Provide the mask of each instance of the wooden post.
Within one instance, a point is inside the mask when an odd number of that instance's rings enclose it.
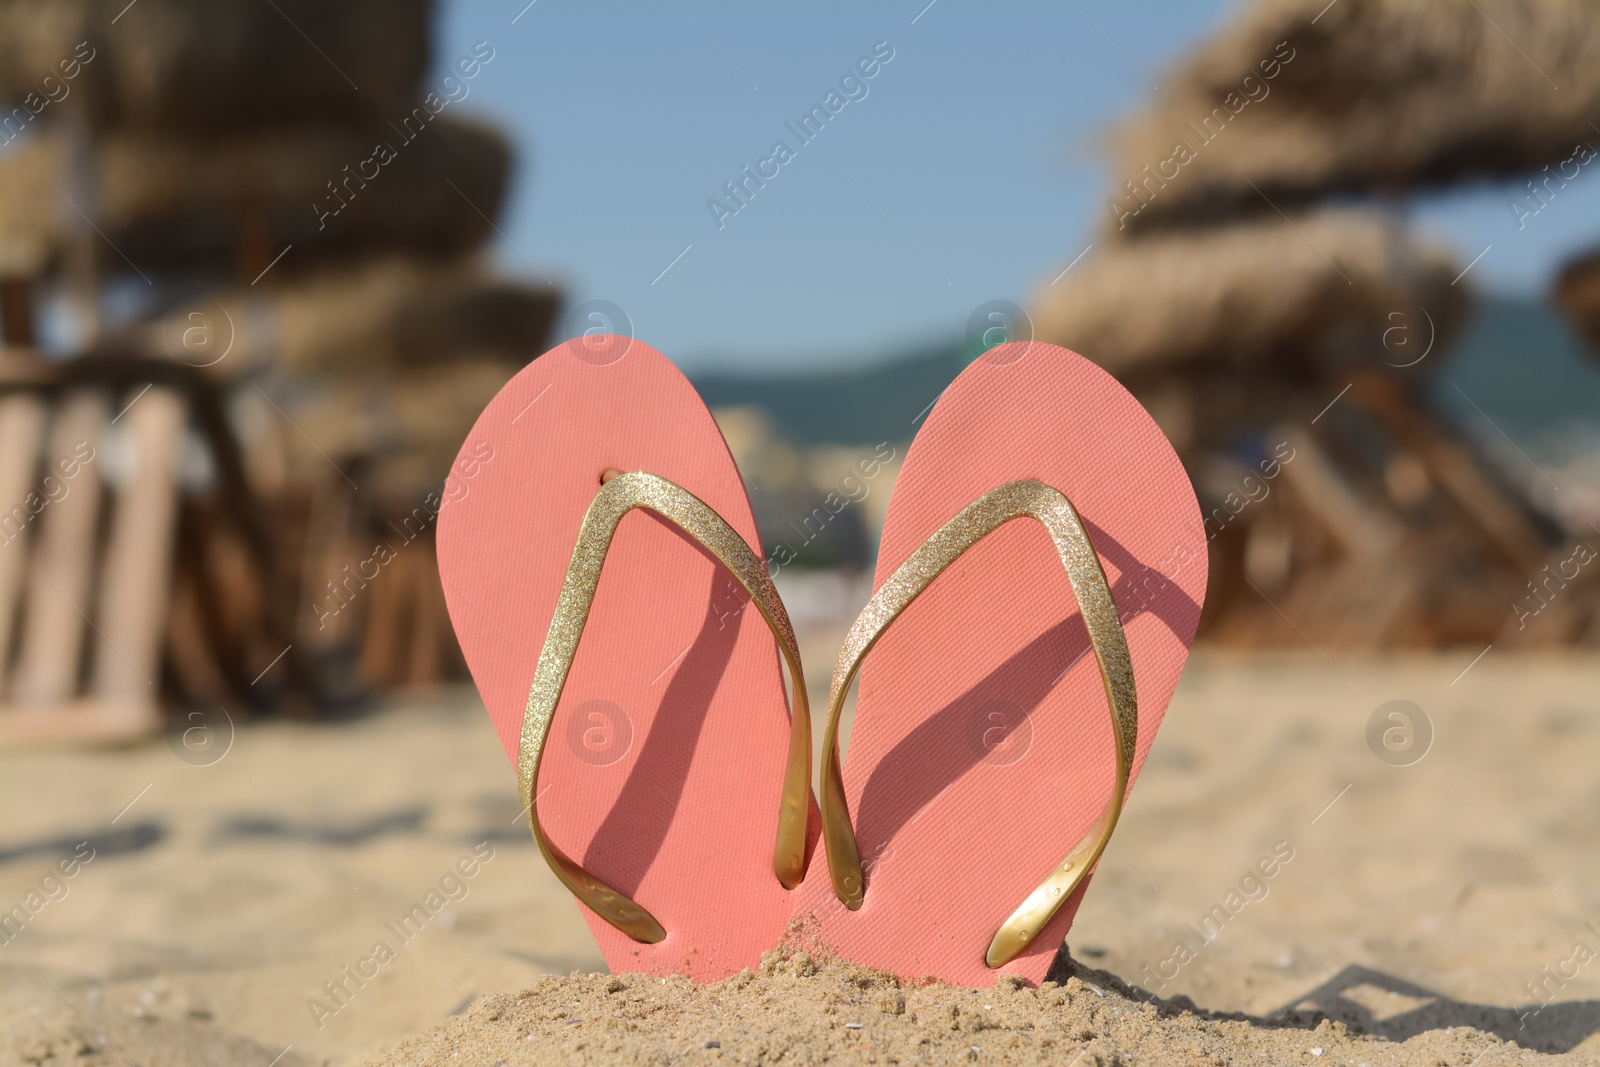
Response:
[[[76,694],[88,610],[101,494],[101,476],[109,417],[107,396],[98,389],[70,394],[57,415],[46,455],[46,467],[67,491],[46,506],[35,520],[34,550],[27,596],[27,612],[15,691],[17,703],[43,709],[64,702]],[[69,459],[80,461],[74,477],[66,480],[59,465]]]
[[[31,278],[8,275],[0,277],[0,340],[5,348],[32,348],[35,336]]]
[[[176,467],[189,407],[181,393],[166,387],[151,387],[123,415],[134,463],[119,493],[108,547],[98,617],[102,640],[95,654],[94,695],[109,706],[127,709],[130,716],[154,717],[159,697],[161,642],[165,635],[177,505]]]
[[[43,402],[36,396],[21,392],[0,396],[0,700],[6,694],[9,662],[23,578],[27,565],[31,539],[29,527],[34,518],[29,508],[28,495],[39,488],[35,483],[41,442],[46,422]]]
[[[1381,559],[1393,552],[1403,538],[1404,528],[1399,520],[1379,503],[1363,500],[1353,485],[1340,471],[1312,433],[1285,424],[1274,435],[1290,442],[1294,450],[1294,461],[1283,465],[1284,478],[1300,506],[1318,521],[1327,535],[1351,558]]]

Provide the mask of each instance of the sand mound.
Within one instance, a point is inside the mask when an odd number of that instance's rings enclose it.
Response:
[[[1196,1011],[1185,1001],[1152,1001],[1107,973],[1084,968],[1063,955],[1039,989],[1004,984],[987,990],[956,989],[936,982],[910,983],[843,963],[818,961],[806,953],[769,952],[758,973],[747,971],[711,986],[632,975],[579,974],[544,978],[530,991],[485,996],[467,1012],[395,1047],[376,1067],[449,1064],[453,1067],[501,1067],[531,1063],[614,1064],[684,1064],[712,1059],[743,1063],[1050,1063],[1066,1065],[1155,1064],[1271,1065],[1294,1064],[1468,1064],[1577,1063],[1578,1057],[1545,1057],[1468,1026],[1426,1032],[1400,1044],[1360,1034],[1318,1014],[1292,1012],[1273,1022]]]

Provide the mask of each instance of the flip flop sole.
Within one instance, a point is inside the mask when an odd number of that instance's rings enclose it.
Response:
[[[648,910],[668,932],[657,945],[638,944],[584,908],[585,917],[611,969],[714,980],[753,965],[782,935],[792,903],[773,872],[773,853],[789,729],[784,684],[773,638],[730,574],[694,541],[654,514],[638,509],[622,518],[604,565],[593,606],[548,736],[536,788],[542,825],[551,841],[575,861]],[[478,418],[448,483],[438,525],[439,564],[449,612],[472,674],[514,768],[531,683],[582,520],[607,468],[651,472],[686,488],[722,516],[760,555],[757,532],[743,484],[720,431],[692,386],[670,362],[642,342],[613,338],[571,340],[533,362],[508,383]]]
[[[989,986],[1004,972],[1041,981],[1077,910],[1087,882],[1072,895],[1028,950],[998,970],[987,968],[984,955],[997,929],[1095,822],[1115,781],[1115,751],[1107,698],[1068,578],[1044,528],[1025,518],[1004,525],[965,553],[903,612],[865,660],[843,777],[866,878],[865,902],[853,913],[836,900],[825,865],[817,862],[796,895],[796,938],[856,962],[911,978],[927,975],[966,986]],[[1015,343],[996,347],[962,373],[935,405],[911,446],[891,497],[876,570],[875,588],[944,523],[986,492],[1014,479],[1037,479],[1063,492],[1077,508],[1104,569],[1128,639],[1138,696],[1137,774],[1174,689],[1197,626],[1207,578],[1206,536],[1193,490],[1179,459],[1152,419],[1120,384],[1082,356],[1051,345]]]

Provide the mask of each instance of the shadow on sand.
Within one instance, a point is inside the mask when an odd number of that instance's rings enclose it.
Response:
[[[1348,965],[1327,980],[1298,997],[1278,1005],[1270,1015],[1254,1016],[1239,1012],[1216,1012],[1199,1008],[1185,996],[1160,998],[1105,971],[1093,969],[1071,958],[1063,946],[1046,977],[1062,983],[1071,976],[1155,1005],[1165,1015],[1187,1011],[1208,1019],[1245,1021],[1269,1029],[1313,1029],[1324,1019],[1343,1023],[1351,1033],[1364,1033],[1399,1043],[1426,1031],[1468,1026],[1531,1050],[1548,1053],[1568,1052],[1600,1030],[1600,1000],[1533,1002],[1514,1008],[1458,1001],[1404,979],[1358,965]]]

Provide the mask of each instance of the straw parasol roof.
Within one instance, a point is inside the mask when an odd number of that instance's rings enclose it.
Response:
[[[1116,375],[1145,406],[1182,455],[1206,509],[1213,591],[1201,629],[1244,644],[1302,640],[1354,646],[1574,640],[1594,605],[1574,598],[1571,624],[1519,639],[1497,597],[1514,596],[1554,535],[1519,494],[1502,484],[1449,424],[1430,412],[1424,386],[1464,320],[1469,297],[1452,254],[1413,235],[1400,216],[1373,203],[1435,185],[1523,174],[1540,183],[1525,212],[1561,211],[1560,191],[1597,157],[1600,130],[1600,21],[1590,0],[1256,0],[1237,21],[1164,78],[1154,102],[1115,133],[1111,206],[1092,258],[1043,288],[1034,306],[1035,336],[1078,349]],[[1600,338],[1600,255],[1568,267],[1557,298],[1590,335]],[[1292,447],[1276,466],[1286,492],[1241,497],[1276,477],[1264,456]]]
[[[194,326],[203,324],[227,354],[212,373],[225,380],[270,367],[294,377],[341,375],[368,377],[390,372],[484,360],[519,368],[543,351],[560,305],[560,292],[552,285],[523,283],[497,275],[479,255],[444,260],[391,253],[350,264],[332,263],[292,276],[273,288],[242,281],[203,300],[184,301],[132,329],[128,336],[149,351],[175,355],[194,365],[221,354],[214,348],[184,346]]]
[[[1212,230],[1184,230],[1106,245],[1058,283],[1044,287],[1034,303],[1035,336],[1078,350],[1128,383],[1144,375],[1186,365],[1243,366],[1269,361],[1283,371],[1289,364],[1326,368],[1374,364],[1385,350],[1385,332],[1399,324],[1422,333],[1429,319],[1442,347],[1466,311],[1466,295],[1451,283],[1460,269],[1446,250],[1408,238],[1389,217],[1374,211],[1326,208],[1291,221],[1277,216]],[[1390,334],[1391,347],[1403,338]]]
[[[292,374],[309,374],[374,367],[406,368],[455,363],[467,359],[501,360],[518,368],[539,354],[553,324],[559,297],[552,287],[531,287],[494,275],[476,260],[438,262],[391,255],[352,269],[318,270],[282,290],[277,299],[277,340],[282,366]]]
[[[297,379],[276,401],[300,431],[278,432],[288,472],[295,480],[327,476],[327,457],[367,456],[368,465],[358,479],[369,500],[402,500],[419,504],[427,491],[438,491],[476,418],[521,365],[469,357],[448,365],[404,368],[366,379],[345,375]]]
[[[203,133],[305,121],[378,120],[406,113],[429,66],[432,0],[277,0],[273,3],[221,3],[216,0],[141,0],[135,7],[122,0],[0,0],[0,98],[8,112],[31,92],[60,94],[63,70],[74,70],[77,76],[65,82],[68,93],[43,114],[75,109],[98,127],[130,125]],[[91,57],[80,69],[60,64]],[[47,74],[57,81],[43,87]]]
[[[1113,205],[1106,218],[1109,231],[1127,234],[1175,224],[1216,221],[1221,215],[1285,210],[1335,192],[1395,193],[1476,178],[1517,176],[1549,165],[1570,180],[1583,162],[1579,144],[1600,145],[1600,19],[1591,0],[1339,0],[1328,6],[1296,0],[1261,0],[1167,76],[1155,101],[1113,135]]]
[[[109,270],[196,266],[238,264],[241,243],[252,242],[256,270],[289,244],[296,245],[291,271],[321,255],[399,249],[449,256],[474,248],[490,236],[508,184],[511,156],[505,138],[488,127],[439,116],[409,142],[391,126],[289,128],[198,140],[116,130],[97,138],[87,157],[91,188],[83,191],[71,172],[69,139],[56,131],[39,130],[0,160],[0,245],[19,243],[57,248],[81,222],[74,211],[82,209],[120,253],[104,257]],[[394,150],[390,163],[371,162],[380,143]]]

